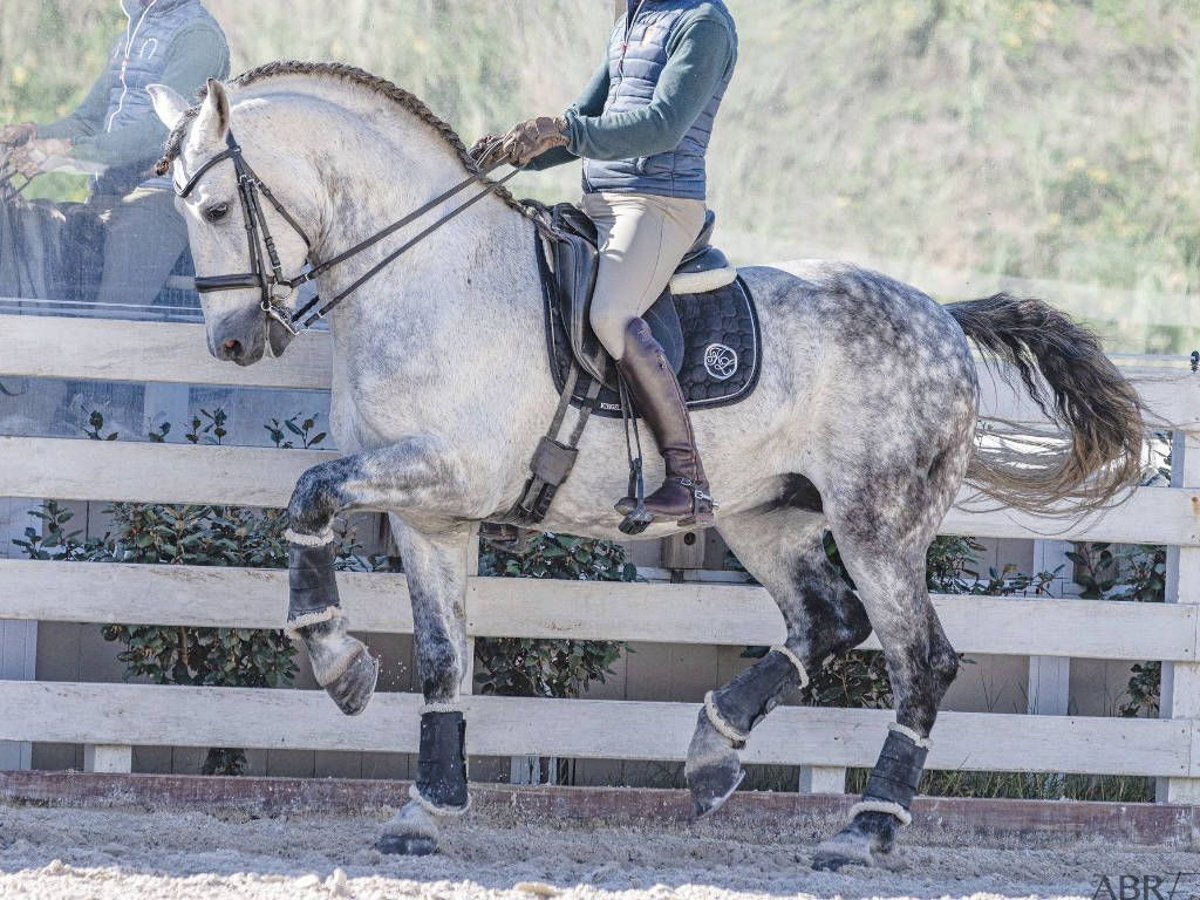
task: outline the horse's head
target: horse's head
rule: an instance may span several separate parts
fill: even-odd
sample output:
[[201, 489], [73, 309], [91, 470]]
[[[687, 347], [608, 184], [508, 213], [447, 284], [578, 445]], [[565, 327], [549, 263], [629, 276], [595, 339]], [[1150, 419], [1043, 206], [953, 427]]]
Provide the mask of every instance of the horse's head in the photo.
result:
[[[220, 82], [209, 80], [203, 101], [195, 108], [169, 86], [153, 85], [148, 88], [157, 114], [172, 133], [161, 168], [169, 167], [178, 197], [176, 204], [186, 220], [211, 354], [246, 366], [258, 361], [269, 348], [272, 355], [281, 355], [293, 335], [269, 310], [274, 306], [285, 317], [294, 304], [286, 287], [275, 283], [275, 276], [293, 277], [303, 270], [308, 254], [307, 242], [263, 196], [261, 190], [242, 186], [249, 173], [237, 158], [244, 144], [257, 167], [265, 170], [280, 157], [256, 119], [270, 116], [239, 116], [236, 143], [231, 138], [231, 107], [226, 89]], [[288, 192], [280, 191], [277, 196], [286, 204]], [[272, 175], [264, 174], [264, 182], [269, 183]]]

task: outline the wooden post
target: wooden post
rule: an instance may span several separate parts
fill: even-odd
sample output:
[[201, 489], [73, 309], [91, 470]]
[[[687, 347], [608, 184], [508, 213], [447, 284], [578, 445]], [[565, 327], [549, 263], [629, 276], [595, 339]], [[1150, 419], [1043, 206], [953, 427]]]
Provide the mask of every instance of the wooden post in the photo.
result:
[[[469, 526], [470, 531], [465, 552], [465, 568], [468, 587], [471, 580], [477, 577], [479, 573], [480, 540], [478, 523], [474, 523]], [[468, 636], [466, 640], [466, 656], [462, 681], [460, 688], [461, 693], [470, 695], [473, 691], [474, 658], [475, 638]], [[467, 604], [470, 591], [466, 589], [463, 600], [463, 618], [467, 618]]]
[[[1030, 656], [1027, 699], [1027, 713], [1042, 715], [1068, 715], [1069, 709], [1070, 657]], [[1063, 566], [1068, 573], [1072, 564], [1065, 554], [1072, 548], [1069, 542], [1035, 540], [1034, 545], [1034, 556], [1033, 575]], [[1069, 594], [1070, 579], [1067, 575], [1062, 581], [1062, 596]]]
[[[1163, 662], [1162, 670], [1160, 717], [1173, 719], [1200, 719], [1200, 662]], [[1170, 547], [1167, 552], [1166, 602], [1200, 605], [1200, 548]], [[1192, 499], [1193, 513], [1200, 507], [1200, 434], [1176, 431], [1172, 443], [1172, 486], [1189, 488], [1198, 492]], [[1159, 802], [1200, 804], [1200, 778], [1158, 778], [1156, 795]]]
[[695, 570], [704, 568], [705, 548], [705, 531], [689, 531], [662, 539], [661, 562], [663, 567], [672, 570]]
[[[36, 680], [38, 623], [34, 620], [0, 620], [0, 680]], [[23, 537], [25, 527], [35, 521], [28, 516], [28, 510], [37, 505], [33, 501], [21, 499], [0, 499], [0, 559], [18, 558], [23, 554], [12, 543], [13, 538]], [[32, 765], [32, 742], [0, 741], [0, 771], [9, 770], [30, 769]], [[7, 585], [4, 590], [12, 590]]]
[[820, 766], [801, 766], [798, 788], [799, 793], [824, 793], [841, 794], [845, 793], [846, 768], [842, 767]]
[[132, 769], [132, 746], [125, 745], [84, 744], [84, 771], [100, 773], [130, 773]]

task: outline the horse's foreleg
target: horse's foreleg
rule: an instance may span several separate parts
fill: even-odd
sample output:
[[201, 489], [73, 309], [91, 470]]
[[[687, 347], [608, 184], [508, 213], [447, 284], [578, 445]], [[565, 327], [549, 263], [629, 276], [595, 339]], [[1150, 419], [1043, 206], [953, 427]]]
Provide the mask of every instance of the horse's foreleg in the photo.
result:
[[361, 509], [438, 508], [436, 504], [461, 485], [457, 465], [436, 440], [416, 437], [379, 450], [357, 454], [317, 465], [305, 472], [298, 481], [289, 504], [290, 527], [285, 535], [289, 543], [290, 599], [286, 627], [289, 634], [302, 639], [310, 655], [314, 676], [347, 715], [357, 714], [366, 707], [378, 678], [378, 664], [361, 641], [347, 634], [347, 622], [341, 612], [334, 570], [336, 547], [331, 525], [336, 514]]
[[466, 771], [465, 724], [459, 705], [461, 682], [469, 668], [465, 623], [466, 560], [469, 541], [478, 539], [475, 525], [464, 525], [433, 535], [416, 532], [393, 515], [394, 528], [405, 568], [412, 606], [418, 675], [425, 703], [421, 716], [417, 775], [407, 804], [386, 826], [376, 846], [383, 852], [416, 855], [431, 853], [437, 848], [438, 820], [463, 814], [469, 807]]
[[793, 690], [804, 685], [829, 657], [842, 654], [866, 639], [871, 630], [863, 607], [826, 557], [823, 545], [824, 519], [819, 514], [787, 508], [767, 512], [749, 513], [721, 522], [721, 535], [748, 571], [765, 586], [782, 611], [787, 629], [786, 641], [722, 688], [707, 695], [689, 750], [685, 773], [698, 817], [713, 812], [733, 793], [743, 776], [739, 754], [752, 729]]

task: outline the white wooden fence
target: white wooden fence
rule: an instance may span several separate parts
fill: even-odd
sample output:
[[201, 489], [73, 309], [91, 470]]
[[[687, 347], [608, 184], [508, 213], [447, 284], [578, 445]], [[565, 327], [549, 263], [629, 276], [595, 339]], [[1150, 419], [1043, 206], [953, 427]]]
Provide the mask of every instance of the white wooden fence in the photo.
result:
[[[1004, 511], [948, 514], [943, 533], [1166, 544], [1170, 549], [1169, 604], [1151, 604], [954, 596], [934, 598], [950, 639], [960, 652], [1164, 661], [1164, 714], [1160, 720], [945, 712], [939, 719], [930, 768], [1141, 775], [1158, 777], [1161, 800], [1200, 802], [1200, 378], [1191, 377], [1176, 367], [1130, 370], [1150, 408], [1176, 427], [1173, 487], [1142, 489], [1114, 514], [1071, 526]], [[91, 769], [128, 771], [134, 744], [409, 752], [416, 751], [417, 695], [379, 694], [362, 716], [346, 720], [319, 691], [169, 687], [0, 680], [0, 740], [82, 743]], [[469, 582], [465, 615], [470, 636], [566, 637], [693, 644], [766, 645], [783, 639], [782, 618], [761, 587], [709, 584], [606, 584], [474, 577]], [[0, 497], [285, 505], [297, 475], [329, 452], [9, 437], [0, 439]], [[286, 606], [286, 573], [278, 571], [0, 560], [0, 619], [277, 628]], [[329, 341], [319, 334], [296, 342], [285, 358], [242, 369], [209, 358], [201, 326], [5, 316], [0, 321], [0, 376], [322, 389], [328, 387]], [[634, 760], [683, 759], [697, 712], [694, 704], [468, 697], [469, 751], [475, 755], [525, 755]], [[806, 765], [811, 788], [841, 789], [845, 767], [872, 765], [883, 738], [888, 711], [781, 707], [756, 731], [745, 753], [747, 762]], [[411, 632], [412, 621], [402, 576], [345, 574], [338, 577], [354, 628], [376, 632]], [[1014, 419], [1037, 418], [1029, 401], [989, 382], [984, 407]]]

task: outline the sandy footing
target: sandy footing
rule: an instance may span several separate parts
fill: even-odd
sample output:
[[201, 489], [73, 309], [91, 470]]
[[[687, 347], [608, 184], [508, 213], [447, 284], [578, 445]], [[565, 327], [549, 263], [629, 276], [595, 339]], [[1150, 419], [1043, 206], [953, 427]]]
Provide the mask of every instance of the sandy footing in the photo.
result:
[[1192, 849], [1116, 846], [1107, 841], [987, 839], [912, 831], [904, 854], [906, 869], [896, 872], [851, 868], [837, 874], [810, 871], [811, 851], [830, 823], [807, 823], [789, 835], [748, 822], [715, 822], [693, 826], [655, 822], [619, 827], [563, 821], [523, 821], [500, 809], [478, 813], [446, 829], [442, 854], [421, 859], [385, 857], [370, 847], [388, 810], [371, 811], [355, 817], [292, 814], [262, 817], [241, 813], [53, 809], [0, 805], [0, 893], [1, 897], [169, 900], [302, 900], [306, 898], [524, 898], [554, 896], [586, 898], [917, 897], [1107, 897], [1101, 878], [1107, 876], [1116, 899], [1121, 898], [1119, 877], [1157, 878], [1162, 899], [1189, 900], [1200, 893], [1200, 874], [1173, 883], [1174, 872], [1200, 872], [1200, 854]]

